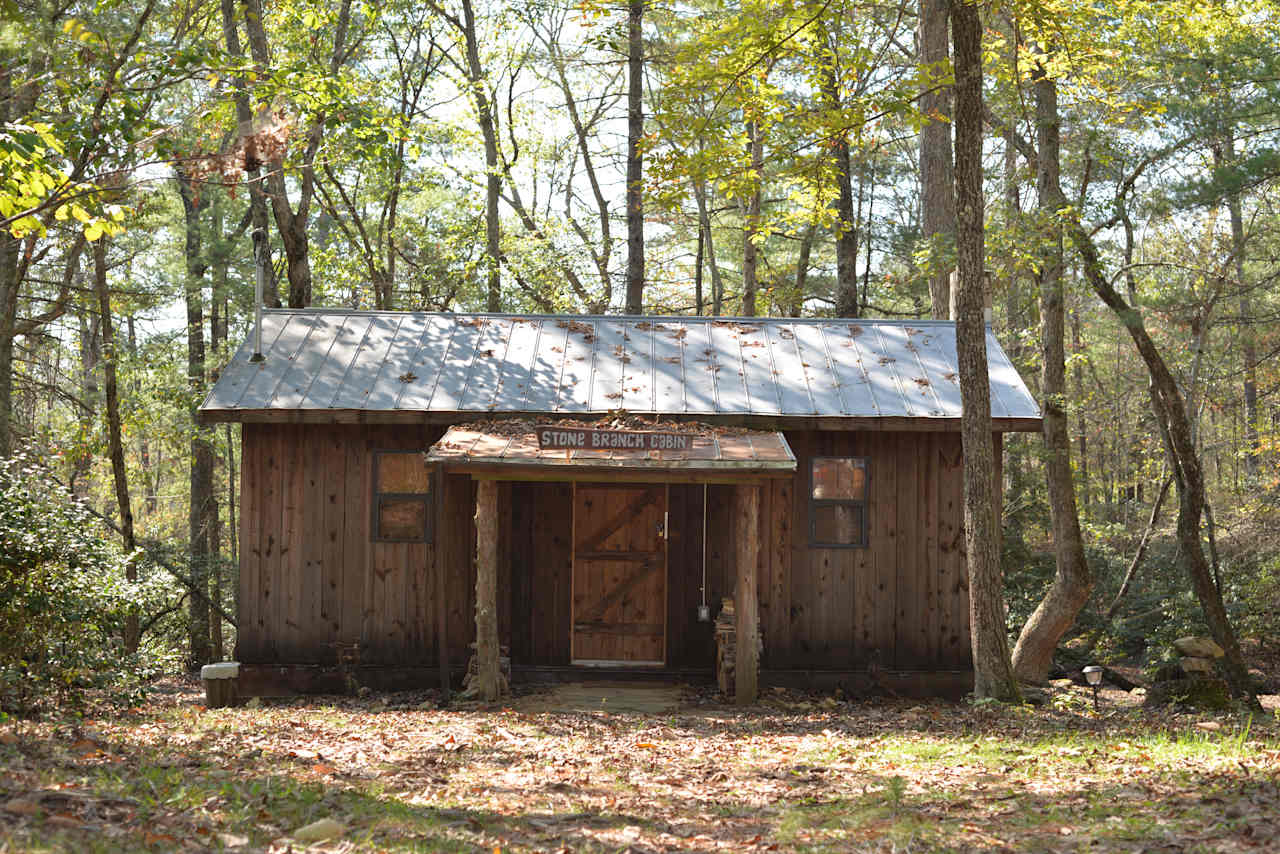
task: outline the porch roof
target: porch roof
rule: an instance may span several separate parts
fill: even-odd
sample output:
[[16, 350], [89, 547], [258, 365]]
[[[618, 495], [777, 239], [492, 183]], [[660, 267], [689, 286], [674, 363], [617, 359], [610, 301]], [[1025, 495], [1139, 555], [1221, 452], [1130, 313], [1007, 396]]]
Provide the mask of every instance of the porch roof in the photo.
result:
[[690, 430], [682, 424], [681, 434], [690, 438], [686, 449], [647, 450], [642, 448], [584, 448], [564, 450], [541, 448], [534, 426], [496, 429], [473, 425], [454, 425], [428, 450], [427, 461], [446, 464], [454, 471], [485, 472], [556, 472], [570, 480], [576, 472], [596, 471], [706, 477], [719, 475], [788, 476], [796, 470], [796, 458], [781, 432], [749, 431]]

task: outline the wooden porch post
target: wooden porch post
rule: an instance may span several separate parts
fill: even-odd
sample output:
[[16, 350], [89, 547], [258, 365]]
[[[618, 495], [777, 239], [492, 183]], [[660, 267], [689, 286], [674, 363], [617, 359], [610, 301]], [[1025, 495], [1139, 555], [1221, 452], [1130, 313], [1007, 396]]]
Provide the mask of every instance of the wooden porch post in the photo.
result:
[[[442, 465], [435, 468], [434, 488], [439, 499], [434, 502], [436, 535], [435, 540], [436, 555], [434, 563], [435, 574], [436, 630], [439, 676], [442, 702], [449, 703], [451, 691], [448, 640], [448, 615], [446, 574], [458, 548], [454, 532], [445, 530], [443, 507], [446, 501], [446, 478]], [[446, 541], [451, 548], [445, 549]]]
[[476, 531], [476, 592], [475, 612], [476, 634], [476, 665], [475, 680], [469, 687], [469, 692], [486, 701], [493, 701], [499, 698], [502, 687], [502, 677], [500, 671], [497, 611], [498, 541], [498, 483], [491, 480], [481, 480], [477, 482], [475, 523]]
[[757, 577], [758, 573], [760, 485], [742, 483], [734, 488], [734, 509], [736, 545], [736, 580], [735, 603], [736, 613], [735, 702], [740, 705], [754, 704], [758, 695], [759, 646]]

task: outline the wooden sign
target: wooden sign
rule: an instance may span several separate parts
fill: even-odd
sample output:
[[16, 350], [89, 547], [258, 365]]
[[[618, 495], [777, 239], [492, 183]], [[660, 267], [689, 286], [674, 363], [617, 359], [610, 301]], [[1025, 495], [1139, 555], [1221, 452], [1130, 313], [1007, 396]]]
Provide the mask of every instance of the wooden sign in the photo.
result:
[[607, 450], [620, 449], [666, 451], [685, 451], [691, 448], [693, 437], [689, 434], [662, 432], [597, 429], [540, 425], [535, 428], [540, 448], [554, 450]]

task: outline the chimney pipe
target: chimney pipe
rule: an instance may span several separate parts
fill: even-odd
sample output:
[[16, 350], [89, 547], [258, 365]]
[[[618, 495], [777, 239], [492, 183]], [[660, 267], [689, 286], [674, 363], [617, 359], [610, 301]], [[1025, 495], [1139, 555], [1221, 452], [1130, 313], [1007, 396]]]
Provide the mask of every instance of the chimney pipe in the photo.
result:
[[266, 269], [266, 236], [264, 230], [260, 228], [255, 228], [252, 233], [256, 273], [255, 280], [255, 312], [253, 353], [249, 360], [255, 363], [264, 361], [266, 357], [262, 353], [262, 318]]
[[[984, 324], [990, 326], [993, 322], [993, 308], [992, 285], [994, 274], [992, 270], [984, 270], [983, 285], [983, 308]], [[958, 313], [958, 299], [959, 277], [958, 270], [952, 270], [949, 279], [950, 288], [949, 301], [949, 315], [951, 320], [956, 320]]]

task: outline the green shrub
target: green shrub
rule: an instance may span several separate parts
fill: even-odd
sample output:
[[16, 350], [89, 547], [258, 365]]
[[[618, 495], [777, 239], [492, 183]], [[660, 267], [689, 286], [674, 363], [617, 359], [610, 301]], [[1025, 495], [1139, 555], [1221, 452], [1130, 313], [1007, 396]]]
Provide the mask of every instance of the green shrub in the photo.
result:
[[121, 636], [130, 607], [144, 609], [153, 592], [147, 586], [126, 582], [127, 559], [106, 528], [29, 458], [18, 456], [0, 462], [0, 710], [30, 715], [51, 703], [82, 704], [88, 691], [99, 688], [119, 701], [133, 701], [145, 675], [138, 656], [124, 654]]

